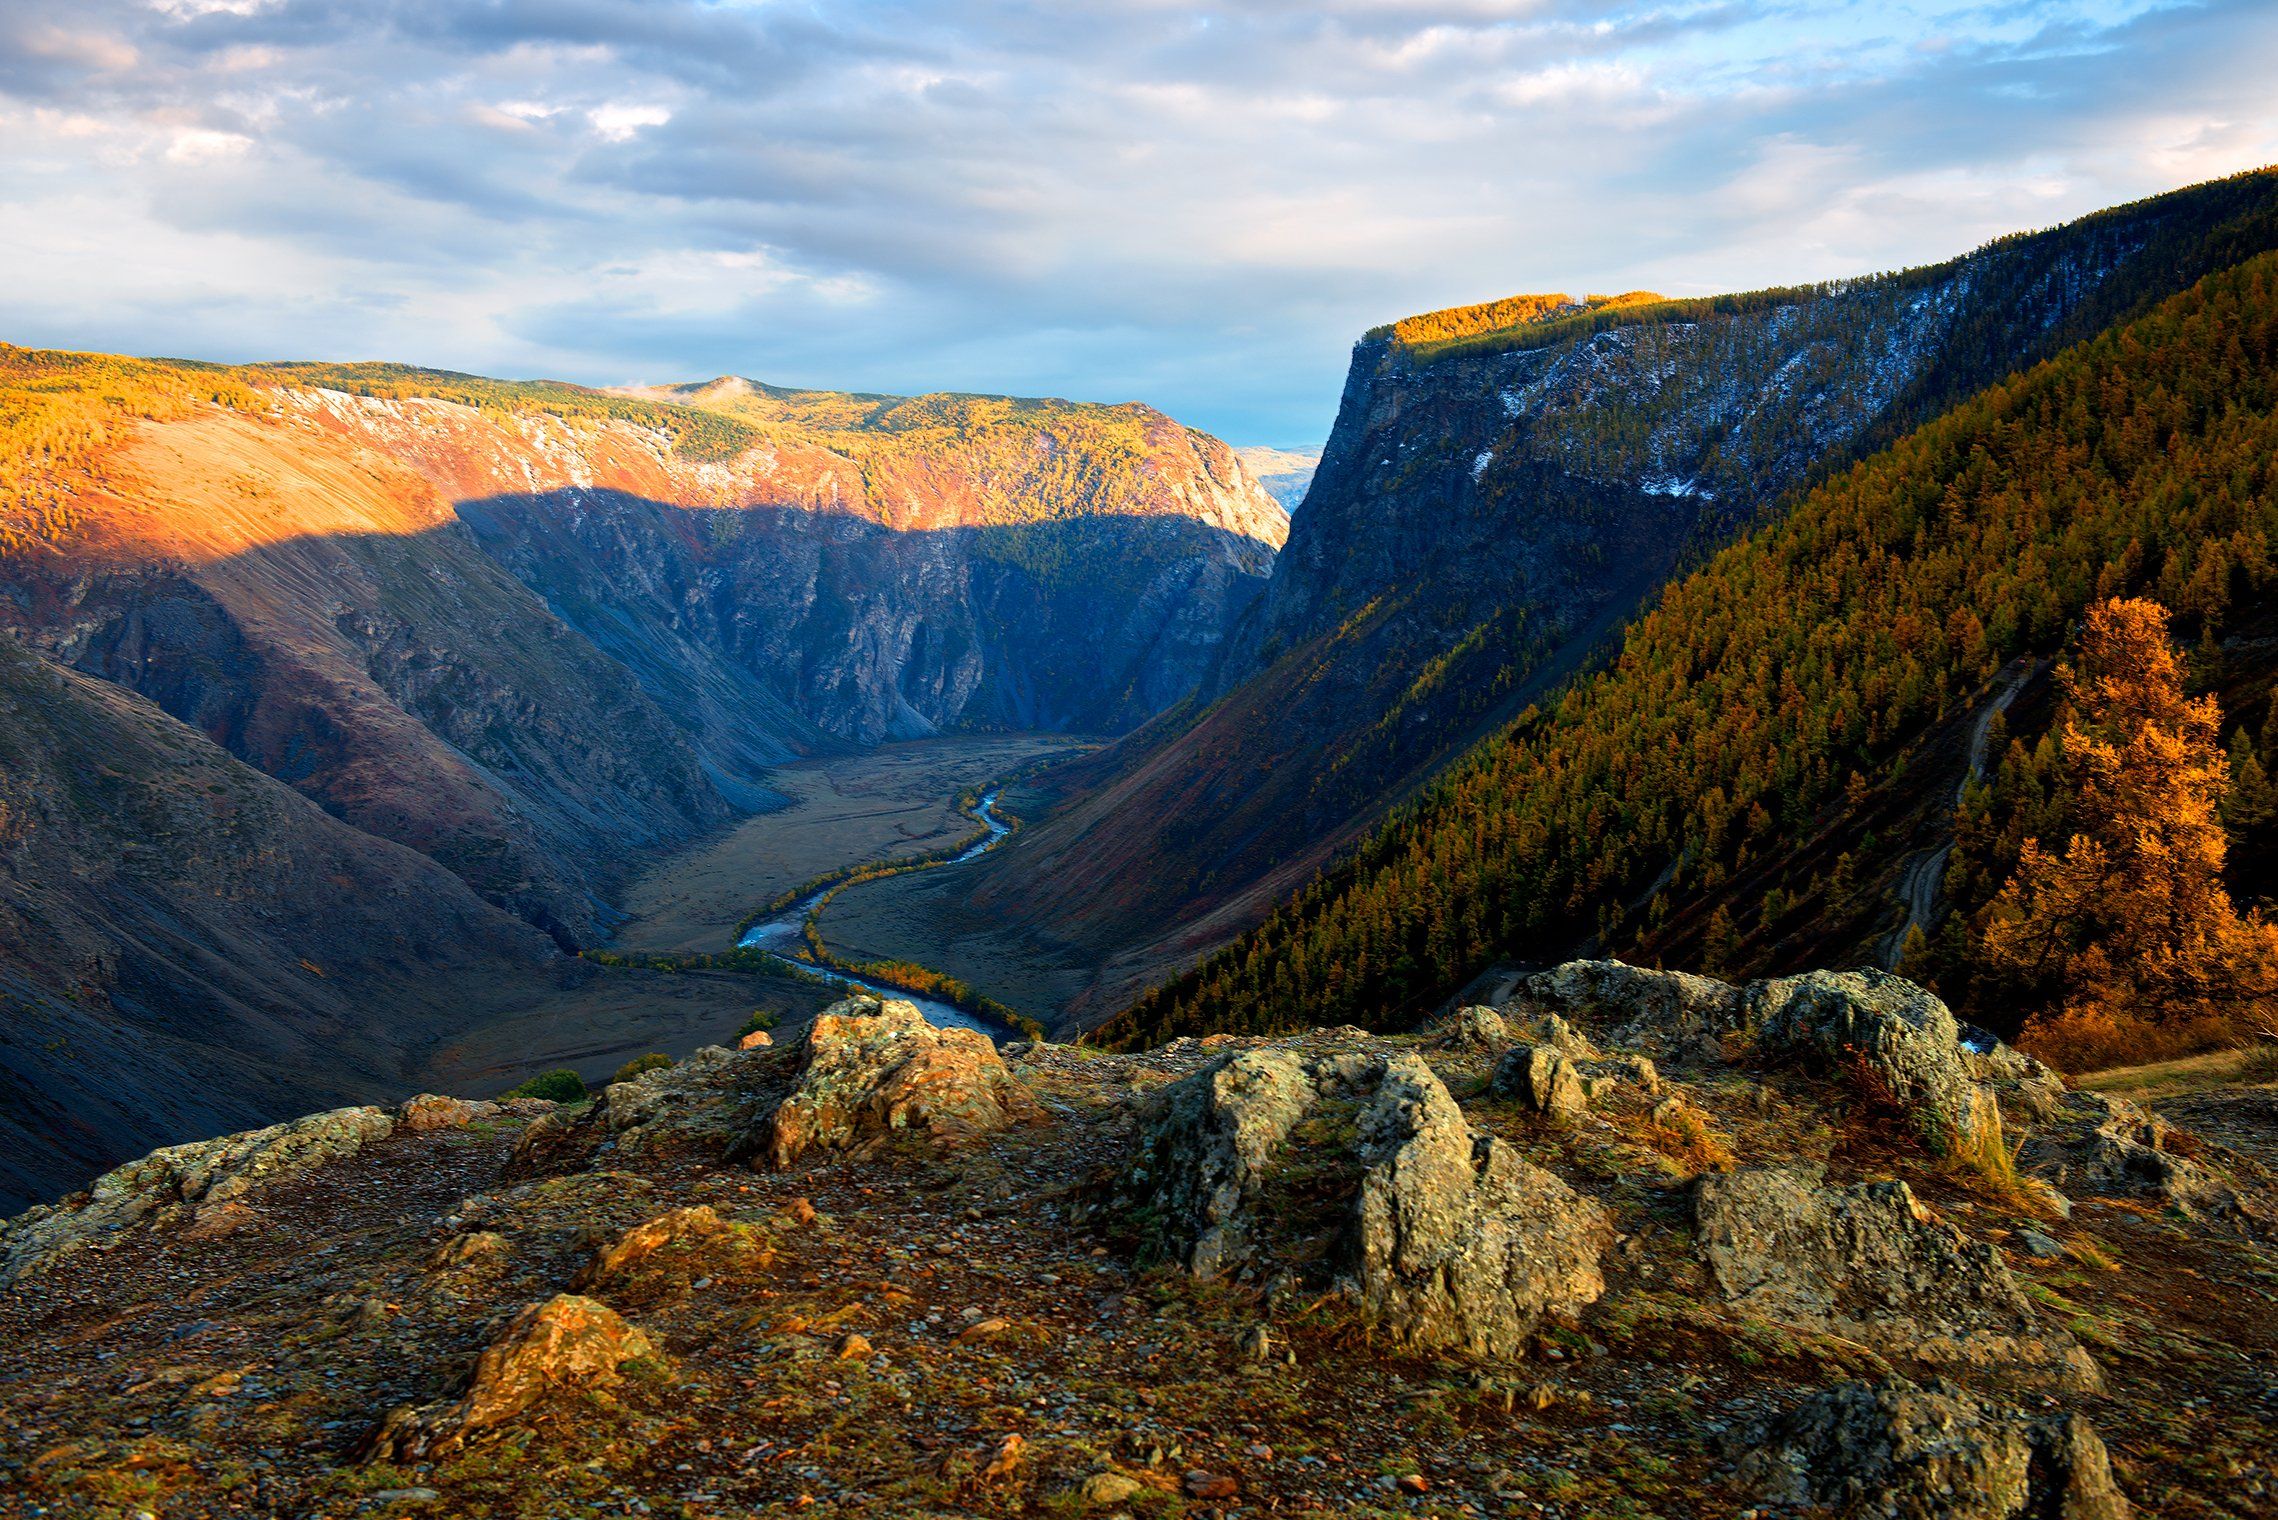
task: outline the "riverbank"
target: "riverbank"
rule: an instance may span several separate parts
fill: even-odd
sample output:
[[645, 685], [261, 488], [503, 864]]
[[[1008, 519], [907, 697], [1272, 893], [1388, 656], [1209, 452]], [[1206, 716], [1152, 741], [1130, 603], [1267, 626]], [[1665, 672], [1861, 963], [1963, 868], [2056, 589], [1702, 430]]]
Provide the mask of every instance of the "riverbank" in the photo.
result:
[[943, 849], [967, 839], [975, 825], [957, 806], [960, 798], [1002, 776], [1081, 746], [1062, 734], [947, 736], [884, 746], [866, 754], [806, 760], [770, 773], [769, 784], [792, 798], [788, 807], [744, 820], [730, 832], [660, 860], [638, 875], [622, 902], [629, 916], [607, 948], [636, 956], [697, 954], [724, 950], [738, 939], [757, 911], [782, 895], [837, 872]]

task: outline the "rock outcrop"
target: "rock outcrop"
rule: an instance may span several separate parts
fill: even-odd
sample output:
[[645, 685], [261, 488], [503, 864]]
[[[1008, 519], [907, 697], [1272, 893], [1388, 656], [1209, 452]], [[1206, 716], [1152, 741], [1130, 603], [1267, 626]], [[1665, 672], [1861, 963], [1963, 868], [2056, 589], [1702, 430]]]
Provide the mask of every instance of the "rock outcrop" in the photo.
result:
[[416, 1460], [448, 1453], [476, 1433], [512, 1422], [551, 1395], [610, 1386], [619, 1380], [619, 1369], [628, 1362], [655, 1355], [658, 1349], [649, 1337], [607, 1306], [589, 1298], [563, 1293], [527, 1308], [480, 1357], [465, 1395], [453, 1403], [423, 1408], [404, 1406], [392, 1411], [370, 1441], [370, 1454], [381, 1459]]
[[1559, 1123], [1571, 1123], [1588, 1107], [1582, 1077], [1574, 1064], [1561, 1050], [1549, 1045], [1519, 1045], [1508, 1051], [1499, 1063], [1491, 1080], [1491, 1089], [1496, 1095], [1513, 1099], [1535, 1113]]
[[2087, 1421], [2074, 1414], [2029, 1415], [1985, 1402], [1946, 1382], [1920, 1386], [1896, 1379], [1875, 1384], [1845, 1383], [1811, 1397], [1761, 1431], [1740, 1469], [1774, 1504], [1822, 1506], [1849, 1520], [2128, 1520], [2133, 1509], [2114, 1483], [2105, 1446]]
[[253, 1222], [248, 1203], [274, 1184], [346, 1157], [402, 1128], [411, 1132], [461, 1126], [493, 1108], [422, 1094], [395, 1110], [365, 1106], [338, 1109], [251, 1131], [159, 1150], [99, 1177], [86, 1192], [52, 1206], [39, 1206], [0, 1224], [0, 1289], [37, 1274], [80, 1250], [110, 1250], [139, 1230], [175, 1224], [217, 1234]]
[[2174, 1130], [2162, 1117], [2132, 1102], [2102, 1092], [2066, 1092], [2049, 1106], [2044, 1121], [2021, 1147], [2019, 1159], [2028, 1173], [2069, 1196], [2154, 1197], [2189, 1216], [2266, 1226], [2274, 1222], [2269, 1213], [2203, 1161], [2170, 1148]]
[[1818, 972], [1750, 984], [1743, 998], [1757, 1051], [1772, 1057], [1806, 1061], [1872, 1089], [1871, 1096], [1889, 1101], [1906, 1112], [1922, 1138], [1940, 1153], [1974, 1152], [1999, 1136], [1999, 1114], [1989, 1093], [1975, 1080], [1964, 1058], [1959, 1025], [1940, 998], [1909, 981], [1880, 971]]
[[1735, 1307], [1785, 1324], [1832, 1333], [1927, 1365], [2082, 1391], [2101, 1386], [2095, 1363], [2067, 1330], [2041, 1322], [1997, 1251], [1936, 1220], [1904, 1182], [1869, 1182], [1841, 1188], [1825, 1187], [1812, 1167], [1779, 1167], [1703, 1176], [1695, 1186], [1695, 1221], [1700, 1251], [1725, 1299]]
[[636, 1275], [653, 1275], [660, 1267], [676, 1262], [684, 1266], [697, 1259], [732, 1258], [737, 1265], [747, 1267], [763, 1266], [768, 1254], [765, 1238], [751, 1227], [723, 1219], [711, 1205], [696, 1205], [673, 1210], [630, 1229], [604, 1249], [579, 1273], [571, 1286], [584, 1291], [620, 1283]]
[[[1329, 1049], [1302, 1054], [1286, 1050], [1246, 1050], [1218, 1061], [1153, 1098], [1138, 1159], [1113, 1185], [1125, 1207], [1154, 1222], [1149, 1248], [1172, 1256], [1204, 1278], [1319, 1257], [1347, 1275], [1366, 1318], [1405, 1342], [1507, 1356], [1547, 1317], [1570, 1314], [1598, 1298], [1605, 1287], [1599, 1261], [1613, 1234], [1605, 1211], [1495, 1138], [1474, 1133], [1441, 1080], [1414, 1054]], [[1293, 1242], [1276, 1234], [1307, 1211], [1277, 1206], [1277, 1195], [1294, 1186], [1331, 1195], [1326, 1213], [1311, 1219], [1329, 1238]]]
[[1042, 1114], [985, 1035], [972, 1030], [934, 1026], [908, 1001], [848, 998], [817, 1016], [797, 1047], [798, 1085], [764, 1122], [757, 1149], [778, 1169], [788, 1166], [812, 1149], [844, 1151], [903, 1132], [918, 1132], [942, 1142], [996, 1131]]

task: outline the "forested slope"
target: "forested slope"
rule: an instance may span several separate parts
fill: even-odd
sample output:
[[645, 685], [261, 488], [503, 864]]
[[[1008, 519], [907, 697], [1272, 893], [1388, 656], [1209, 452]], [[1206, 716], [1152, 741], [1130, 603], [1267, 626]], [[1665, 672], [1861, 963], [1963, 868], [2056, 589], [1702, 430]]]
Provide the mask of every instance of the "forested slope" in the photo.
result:
[[2278, 568], [2278, 257], [2264, 255], [2206, 280], [2151, 312], [1979, 395], [1808, 494], [1787, 518], [1727, 549], [1675, 585], [1625, 635], [1619, 659], [1487, 741], [1259, 928], [1127, 1011], [1108, 1032], [1118, 1042], [1305, 1023], [1397, 1024], [1452, 992], [1496, 958], [1553, 959], [1576, 946], [1744, 970], [1785, 967], [1843, 944], [1860, 959], [1894, 914], [1885, 889], [1910, 841], [1871, 824], [1953, 791], [1952, 773], [1908, 775], [1934, 752], [1928, 741], [1980, 702], [2007, 661], [2055, 654], [2091, 598], [2142, 592], [2175, 610], [2180, 631], [2216, 650], [2225, 627], [2257, 619]]

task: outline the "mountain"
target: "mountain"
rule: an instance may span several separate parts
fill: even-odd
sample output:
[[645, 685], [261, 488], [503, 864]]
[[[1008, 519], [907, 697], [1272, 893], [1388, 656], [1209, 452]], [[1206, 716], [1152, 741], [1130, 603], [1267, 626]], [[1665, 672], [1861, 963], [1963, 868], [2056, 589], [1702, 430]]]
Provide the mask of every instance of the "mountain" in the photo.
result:
[[1237, 453], [1253, 476], [1286, 510], [1294, 512], [1303, 499], [1319, 464], [1321, 452], [1318, 448], [1290, 449], [1263, 446], [1239, 448]]
[[[1292, 1019], [1398, 1026], [1501, 960], [1549, 961], [1577, 946], [1630, 959], [1762, 971], [1887, 958], [1907, 920], [1932, 921], [1958, 804], [1976, 865], [2015, 851], [2037, 785], [2030, 736], [2048, 724], [2045, 675], [2091, 598], [2152, 595], [2179, 614], [2179, 632], [2200, 645], [2202, 678], [2230, 688], [2230, 732], [2269, 732], [2278, 506], [2278, 253], [2258, 255], [1971, 399], [1809, 492], [1787, 513], [1677, 580], [1625, 634], [1615, 659], [1485, 741], [1261, 926], [1131, 1009], [1112, 1029], [1113, 1040], [1146, 1044], [1181, 1031], [1275, 1028]], [[2245, 835], [2241, 855], [2266, 859], [2278, 838], [2264, 817]], [[2019, 1009], [1993, 1000], [1975, 1013], [2013, 1034]]]
[[[1378, 328], [1357, 345], [1335, 429], [1260, 608], [1240, 626], [1205, 691], [1066, 777], [1055, 812], [972, 872], [952, 922], [913, 914], [899, 941], [871, 943], [872, 952], [950, 956], [948, 969], [986, 986], [989, 962], [1025, 955], [1057, 967], [1053, 1004], [1028, 1010], [1087, 1026], [1262, 918], [1461, 752], [1588, 667], [1672, 575], [1838, 471], [1991, 384], [2278, 242], [2278, 172], [2264, 171], [2152, 199], [1922, 269], [1810, 287], [1695, 300], [1529, 298]], [[971, 917], [995, 922], [986, 938], [968, 932]]]
[[[645, 861], [773, 803], [767, 769], [795, 757], [954, 728], [1124, 729], [1190, 694], [1262, 587], [1287, 520], [1226, 447], [1144, 407], [942, 396], [904, 400], [779, 391], [734, 380], [637, 396], [376, 365], [221, 366], [0, 348], [0, 628], [30, 728], [3, 784], [19, 819], [42, 797], [41, 825], [13, 854], [0, 909], [24, 925], [7, 948], [15, 1109], [79, 1125], [67, 1157], [33, 1169], [44, 1179], [151, 1144], [347, 1097], [401, 1092], [459, 1029], [528, 1013], [547, 998], [615, 997], [559, 952], [606, 941], [628, 876]], [[144, 1051], [88, 1095], [66, 1049]], [[238, 792], [263, 799], [256, 815], [207, 828], [183, 820], [201, 787], [218, 814]], [[108, 778], [88, 808], [49, 797], [59, 778]], [[179, 1087], [136, 1124], [113, 1126], [99, 1115]], [[132, 851], [139, 819], [167, 824]]]

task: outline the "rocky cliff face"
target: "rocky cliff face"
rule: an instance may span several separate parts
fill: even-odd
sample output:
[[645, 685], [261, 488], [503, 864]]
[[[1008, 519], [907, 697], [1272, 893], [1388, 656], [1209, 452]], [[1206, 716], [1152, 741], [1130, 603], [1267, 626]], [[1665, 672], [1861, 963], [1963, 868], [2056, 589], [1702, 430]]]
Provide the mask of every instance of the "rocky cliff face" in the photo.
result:
[[1140, 984], [1253, 919], [1468, 742], [1552, 689], [1662, 586], [1687, 550], [1711, 547], [1903, 428], [2249, 251], [2278, 244], [2278, 175], [2260, 174], [2187, 191], [1988, 248], [1938, 267], [1823, 286], [1701, 301], [1532, 306], [1522, 325], [1418, 342], [1381, 329], [1357, 345], [1335, 428], [1259, 611], [1229, 645], [1198, 717], [1145, 730], [1095, 766], [1070, 808], [976, 870], [975, 900], [1095, 959], [1122, 956], [1076, 1010], [1082, 1020], [1103, 1017]]

